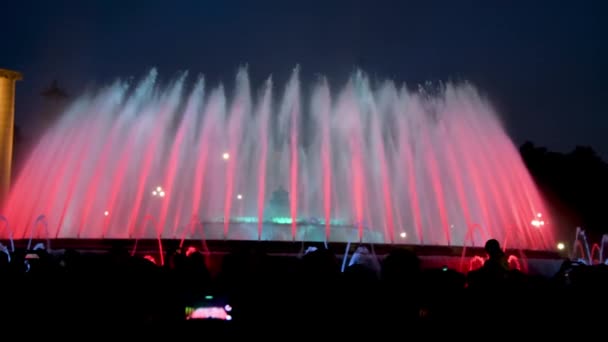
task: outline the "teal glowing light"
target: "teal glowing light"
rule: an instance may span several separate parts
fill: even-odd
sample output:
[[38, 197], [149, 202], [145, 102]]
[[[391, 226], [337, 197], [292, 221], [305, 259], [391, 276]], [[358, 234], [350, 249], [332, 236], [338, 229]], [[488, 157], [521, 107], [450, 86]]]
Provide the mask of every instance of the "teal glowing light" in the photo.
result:
[[[252, 216], [238, 216], [236, 217], [231, 217], [229, 220], [230, 223], [245, 224], [256, 224], [259, 222], [258, 217]], [[294, 222], [291, 217], [278, 217], [264, 218], [263, 223], [282, 225], [290, 225]], [[300, 224], [326, 225], [325, 219], [319, 219], [301, 218], [297, 218], [295, 223]], [[348, 226], [353, 224], [349, 224], [346, 220], [337, 219], [333, 219], [330, 221], [330, 225], [335, 226]], [[212, 221], [221, 223], [225, 222], [224, 218], [218, 218]]]
[[271, 217], [271, 222], [277, 224], [292, 224], [293, 221], [292, 218], [286, 217], [273, 217], [272, 219]]

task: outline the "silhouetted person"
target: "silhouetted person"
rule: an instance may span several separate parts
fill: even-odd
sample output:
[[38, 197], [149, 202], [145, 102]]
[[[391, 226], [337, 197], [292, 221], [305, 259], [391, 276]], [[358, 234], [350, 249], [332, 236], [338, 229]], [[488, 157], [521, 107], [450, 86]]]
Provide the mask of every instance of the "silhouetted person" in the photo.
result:
[[507, 272], [509, 269], [508, 259], [507, 259], [505, 254], [502, 250], [499, 243], [496, 239], [491, 239], [486, 242], [485, 246], [485, 250], [488, 255], [488, 259], [484, 264], [483, 268], [489, 271], [494, 272]]
[[392, 312], [386, 318], [386, 326], [392, 329], [396, 327], [403, 328], [403, 325], [409, 323], [415, 325], [420, 315], [420, 311], [423, 298], [421, 283], [421, 262], [417, 255], [413, 252], [405, 249], [395, 249], [388, 254], [382, 262], [381, 277], [382, 285], [382, 289], [381, 293], [383, 298], [382, 303], [384, 312]]
[[2, 247], [4, 247], [0, 242], [0, 275], [4, 275], [9, 272], [10, 262], [10, 255], [8, 251]]
[[485, 250], [488, 256], [488, 258], [480, 269], [468, 273], [468, 283], [471, 288], [493, 288], [499, 285], [503, 286], [509, 272], [509, 265], [505, 254], [502, 250], [498, 241], [494, 239], [489, 239], [485, 245]]
[[501, 326], [513, 310], [517, 308], [521, 309], [521, 302], [515, 292], [509, 290], [509, 280], [510, 271], [506, 256], [497, 240], [491, 239], [486, 242], [485, 248], [488, 258], [482, 267], [469, 273], [467, 277], [470, 293], [468, 302], [470, 305], [469, 309], [471, 314], [475, 312], [484, 312], [484, 315], [479, 317], [480, 321], [489, 326], [496, 327]]
[[382, 266], [381, 277], [384, 282], [393, 284], [396, 283], [400, 287], [408, 285], [418, 281], [419, 275], [421, 270], [420, 259], [413, 252], [403, 249], [397, 249], [390, 252], [382, 262]]

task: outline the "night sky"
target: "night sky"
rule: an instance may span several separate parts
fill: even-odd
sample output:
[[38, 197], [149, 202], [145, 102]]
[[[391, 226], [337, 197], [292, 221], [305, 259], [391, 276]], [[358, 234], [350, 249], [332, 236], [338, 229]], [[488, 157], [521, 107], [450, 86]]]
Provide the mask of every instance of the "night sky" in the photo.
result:
[[528, 140], [561, 151], [568, 151], [576, 145], [591, 145], [608, 158], [608, 112], [606, 103], [608, 71], [608, 4], [604, 1], [418, 1], [285, 1], [231, 1], [156, 1], [55, 1], [11, 1], [2, 5], [0, 67], [21, 70], [25, 79], [18, 84], [17, 121], [26, 135], [36, 112], [42, 110], [41, 93], [55, 78], [68, 93], [76, 94], [87, 86], [107, 83], [118, 77], [142, 77], [151, 67], [157, 67], [163, 78], [170, 78], [181, 70], [205, 74], [212, 84], [223, 81], [230, 86], [239, 65], [248, 64], [254, 86], [270, 75], [281, 85], [296, 64], [301, 66], [303, 80], [311, 79], [319, 73], [326, 74], [337, 86], [358, 66], [376, 79], [389, 78], [413, 86], [424, 81], [469, 80], [478, 86], [499, 110], [516, 144]]

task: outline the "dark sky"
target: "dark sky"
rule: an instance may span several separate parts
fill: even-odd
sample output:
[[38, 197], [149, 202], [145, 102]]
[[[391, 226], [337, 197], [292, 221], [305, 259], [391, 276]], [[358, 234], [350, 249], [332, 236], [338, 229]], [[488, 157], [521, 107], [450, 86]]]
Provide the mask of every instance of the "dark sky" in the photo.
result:
[[25, 79], [18, 84], [17, 120], [26, 132], [35, 112], [41, 105], [40, 92], [56, 78], [68, 92], [75, 93], [86, 86], [108, 82], [118, 77], [141, 77], [152, 67], [158, 67], [162, 76], [169, 78], [182, 69], [206, 74], [210, 82], [231, 81], [238, 66], [247, 63], [255, 83], [272, 74], [277, 83], [286, 79], [294, 66], [300, 63], [304, 80], [322, 72], [336, 82], [343, 81], [356, 66], [379, 78], [389, 77], [412, 85], [429, 80], [469, 79], [483, 91], [501, 112], [516, 143], [528, 140], [565, 152], [577, 145], [590, 145], [608, 157], [608, 110], [606, 106], [608, 70], [608, 1], [538, 1], [486, 1], [335, 1], [301, 0], [206, 1], [202, 0], [146, 1], [14, 1], [2, 4], [0, 67], [22, 71]]

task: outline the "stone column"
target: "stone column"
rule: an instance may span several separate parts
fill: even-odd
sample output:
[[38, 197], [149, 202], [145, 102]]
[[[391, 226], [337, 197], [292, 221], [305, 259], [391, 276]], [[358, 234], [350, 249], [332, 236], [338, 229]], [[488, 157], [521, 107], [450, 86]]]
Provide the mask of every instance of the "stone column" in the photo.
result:
[[13, 156], [14, 127], [15, 83], [22, 78], [21, 74], [14, 71], [4, 69], [0, 69], [0, 201], [5, 200], [10, 188], [11, 180], [11, 171]]

